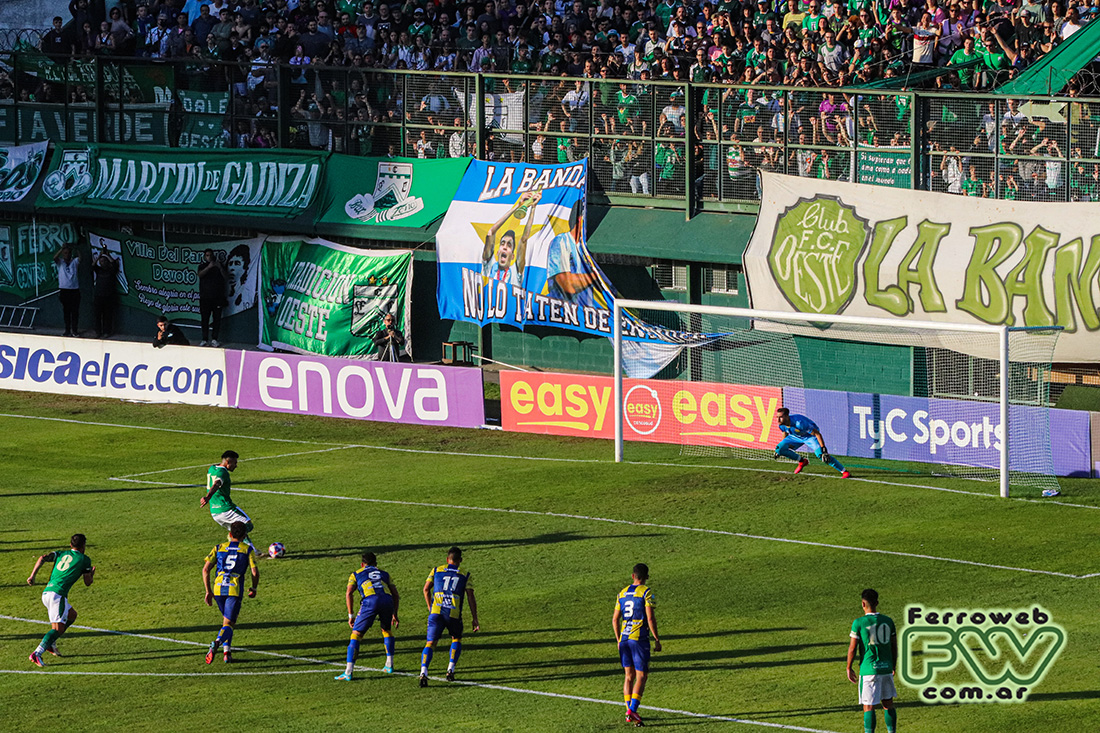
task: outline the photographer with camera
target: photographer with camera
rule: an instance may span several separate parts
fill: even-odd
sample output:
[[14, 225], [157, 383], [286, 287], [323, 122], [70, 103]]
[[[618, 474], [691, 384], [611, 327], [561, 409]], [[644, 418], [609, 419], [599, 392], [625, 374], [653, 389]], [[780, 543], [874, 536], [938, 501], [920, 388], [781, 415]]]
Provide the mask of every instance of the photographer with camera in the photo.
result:
[[108, 338], [114, 333], [114, 319], [118, 298], [118, 277], [120, 269], [119, 260], [114, 258], [107, 249], [103, 248], [99, 253], [93, 265], [94, 279], [94, 315], [97, 338]]
[[383, 315], [383, 328], [372, 337], [373, 342], [377, 350], [374, 358], [380, 361], [409, 361], [410, 359], [405, 352], [405, 339], [401, 331], [397, 329], [394, 316], [390, 312]]

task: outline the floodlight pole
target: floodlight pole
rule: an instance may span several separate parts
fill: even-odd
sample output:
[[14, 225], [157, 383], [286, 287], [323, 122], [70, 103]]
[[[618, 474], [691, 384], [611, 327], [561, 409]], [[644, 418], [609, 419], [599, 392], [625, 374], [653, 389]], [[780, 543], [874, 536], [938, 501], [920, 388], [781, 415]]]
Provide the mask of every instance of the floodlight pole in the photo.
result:
[[622, 403], [623, 387], [622, 362], [622, 307], [616, 298], [613, 302], [613, 348], [614, 370], [614, 439], [615, 443], [614, 456], [615, 463], [623, 462], [623, 407]]

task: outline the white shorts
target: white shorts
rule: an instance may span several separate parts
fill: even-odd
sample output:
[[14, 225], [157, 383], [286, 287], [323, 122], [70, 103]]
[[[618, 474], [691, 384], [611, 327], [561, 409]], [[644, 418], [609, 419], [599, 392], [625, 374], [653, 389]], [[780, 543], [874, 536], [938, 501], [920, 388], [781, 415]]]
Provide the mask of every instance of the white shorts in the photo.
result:
[[860, 675], [859, 680], [859, 704], [875, 706], [880, 704], [884, 700], [891, 700], [896, 697], [896, 690], [892, 674]]
[[52, 591], [47, 591], [42, 594], [42, 599], [43, 605], [47, 608], [49, 621], [52, 623], [66, 623], [71, 606], [65, 597]]
[[237, 508], [216, 514], [212, 514], [212, 519], [221, 526], [228, 530], [231, 524], [238, 521], [246, 524], [251, 521], [249, 517]]

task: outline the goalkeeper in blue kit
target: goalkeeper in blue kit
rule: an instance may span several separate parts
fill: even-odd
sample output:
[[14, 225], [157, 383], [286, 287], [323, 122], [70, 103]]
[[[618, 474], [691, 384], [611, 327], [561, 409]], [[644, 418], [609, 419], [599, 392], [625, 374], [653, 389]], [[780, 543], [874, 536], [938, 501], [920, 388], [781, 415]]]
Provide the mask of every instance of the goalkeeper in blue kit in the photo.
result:
[[819, 459], [839, 472], [842, 478], [849, 478], [850, 474], [843, 465], [829, 454], [823, 437], [817, 425], [807, 417], [799, 414], [791, 414], [788, 408], [782, 407], [777, 410], [777, 419], [780, 431], [786, 435], [775, 448], [775, 458], [786, 457], [798, 463], [794, 473], [800, 473], [809, 463], [808, 459], [799, 456], [795, 449], [804, 446], [810, 448]]

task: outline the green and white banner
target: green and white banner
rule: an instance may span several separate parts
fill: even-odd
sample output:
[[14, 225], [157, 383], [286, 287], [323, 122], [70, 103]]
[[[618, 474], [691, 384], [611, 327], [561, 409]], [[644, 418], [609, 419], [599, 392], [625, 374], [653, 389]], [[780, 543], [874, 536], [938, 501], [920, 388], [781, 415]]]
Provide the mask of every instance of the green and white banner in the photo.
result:
[[85, 145], [62, 144], [56, 147], [37, 202], [39, 209], [86, 207], [102, 211], [127, 214], [167, 214], [203, 218], [220, 215], [275, 218], [294, 218], [308, 213], [316, 200], [327, 155], [264, 150], [206, 150], [199, 152], [137, 150], [129, 146]]
[[179, 148], [224, 148], [227, 140], [223, 134], [223, 123], [229, 102], [229, 92], [201, 92], [180, 90], [177, 92], [182, 112], [182, 123], [178, 143]]
[[[9, 143], [20, 141], [51, 141], [65, 140], [88, 143], [100, 138], [100, 118], [92, 104], [75, 105], [23, 103], [17, 106], [0, 103], [0, 142]], [[113, 143], [136, 143], [166, 147], [169, 143], [169, 104], [126, 104], [122, 110], [105, 110], [102, 115], [104, 140]]]
[[360, 250], [317, 239], [273, 241], [269, 238], [263, 248], [260, 282], [260, 348], [335, 356], [369, 358], [377, 353], [372, 338], [382, 328], [382, 314], [392, 313], [410, 351], [412, 342], [410, 289], [412, 278], [412, 252], [407, 250]]
[[43, 142], [19, 146], [0, 146], [0, 202], [20, 202], [26, 197], [41, 173], [49, 143]]
[[[763, 310], [889, 318], [967, 324], [1064, 327], [1053, 357], [1058, 362], [1098, 362], [1100, 356], [1100, 239], [1092, 216], [1094, 207], [1086, 203], [1023, 203], [801, 178], [763, 172], [763, 194], [757, 224], [744, 258], [753, 307]], [[992, 356], [976, 340], [970, 351], [979, 356]]]
[[[426, 227], [445, 214], [472, 158], [433, 159], [423, 160], [412, 158], [359, 158], [351, 156], [333, 155], [327, 165], [325, 191], [318, 223], [341, 226], [346, 229], [376, 226]], [[365, 237], [384, 236], [362, 233]]]
[[262, 238], [202, 244], [186, 243], [171, 243], [114, 232], [89, 232], [92, 262], [103, 249], [120, 261], [119, 290], [120, 304], [154, 313], [167, 315], [174, 320], [199, 321], [199, 284], [197, 269], [207, 248], [212, 249], [227, 271], [227, 303], [222, 316], [231, 316], [255, 305]]
[[71, 223], [39, 223], [25, 222], [19, 223], [5, 222], [0, 225], [0, 291], [12, 294], [25, 300], [49, 293], [58, 288], [57, 268], [53, 260], [54, 255], [64, 244], [76, 241], [77, 234], [75, 225]]

